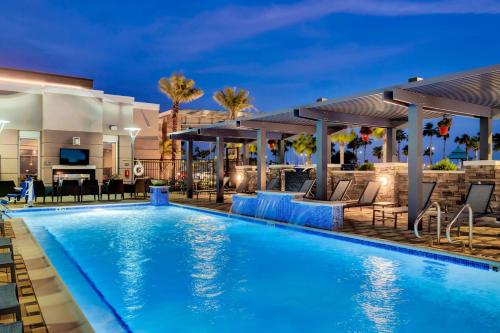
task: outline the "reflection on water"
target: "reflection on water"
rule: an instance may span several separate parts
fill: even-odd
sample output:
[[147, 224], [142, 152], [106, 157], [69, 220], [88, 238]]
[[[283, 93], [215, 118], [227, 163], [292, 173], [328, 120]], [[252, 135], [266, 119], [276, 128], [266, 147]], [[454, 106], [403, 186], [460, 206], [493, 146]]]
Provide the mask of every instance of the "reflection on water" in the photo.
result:
[[397, 270], [398, 266], [392, 261], [380, 257], [370, 256], [363, 263], [365, 275], [365, 279], [362, 286], [363, 292], [358, 296], [358, 301], [366, 316], [375, 326], [376, 332], [391, 332], [395, 331], [398, 318], [396, 307], [400, 300], [401, 289], [396, 285]]
[[196, 227], [186, 228], [186, 240], [190, 246], [191, 252], [189, 259], [190, 265], [190, 275], [192, 279], [192, 292], [195, 299], [194, 303], [190, 307], [194, 310], [199, 311], [220, 310], [220, 299], [223, 295], [224, 287], [223, 280], [221, 274], [227, 260], [225, 253], [225, 248], [228, 238], [226, 231], [226, 225], [221, 223], [214, 223], [213, 217], [205, 216], [202, 217], [198, 216], [185, 222]]
[[119, 254], [117, 257], [117, 264], [120, 276], [123, 282], [119, 284], [124, 288], [123, 300], [126, 305], [127, 317], [132, 318], [139, 314], [144, 305], [144, 298], [145, 288], [144, 283], [146, 270], [144, 268], [146, 262], [150, 260], [144, 251], [149, 247], [150, 236], [141, 218], [135, 217], [136, 221], [127, 221], [126, 227], [120, 228], [116, 228], [117, 236], [109, 246], [115, 247]]

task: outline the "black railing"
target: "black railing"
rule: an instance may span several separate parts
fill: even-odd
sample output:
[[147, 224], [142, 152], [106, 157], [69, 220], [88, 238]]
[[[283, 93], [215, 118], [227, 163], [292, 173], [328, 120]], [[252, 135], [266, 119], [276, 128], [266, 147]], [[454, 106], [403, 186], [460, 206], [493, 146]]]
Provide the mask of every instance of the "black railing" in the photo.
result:
[[[167, 159], [163, 160], [153, 159], [140, 159], [135, 162], [140, 162], [144, 168], [144, 172], [143, 176], [155, 179], [161, 179], [166, 180], [168, 185], [174, 190], [181, 191], [185, 190], [186, 164], [186, 160], [182, 159]], [[215, 160], [195, 160], [193, 163], [193, 179], [199, 189], [210, 189], [215, 188], [216, 167]], [[229, 160], [224, 162], [224, 172], [226, 176], [231, 176], [235, 174], [235, 165], [242, 165], [242, 160]]]

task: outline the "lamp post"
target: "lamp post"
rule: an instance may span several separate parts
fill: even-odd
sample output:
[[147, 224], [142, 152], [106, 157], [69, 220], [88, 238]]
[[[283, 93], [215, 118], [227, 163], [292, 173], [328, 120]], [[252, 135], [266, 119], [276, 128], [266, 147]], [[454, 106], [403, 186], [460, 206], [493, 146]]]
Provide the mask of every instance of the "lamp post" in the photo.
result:
[[131, 138], [131, 145], [132, 153], [131, 151], [132, 157], [132, 183], [134, 183], [135, 179], [134, 171], [135, 163], [135, 140], [137, 136], [141, 130], [141, 128], [132, 127], [126, 128], [125, 129], [126, 131], [127, 129]]

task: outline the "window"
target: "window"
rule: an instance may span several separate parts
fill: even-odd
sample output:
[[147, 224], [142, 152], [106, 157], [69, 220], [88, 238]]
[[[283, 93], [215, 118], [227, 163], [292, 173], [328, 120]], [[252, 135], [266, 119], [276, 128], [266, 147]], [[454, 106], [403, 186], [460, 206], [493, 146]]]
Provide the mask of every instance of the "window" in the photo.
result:
[[31, 131], [20, 131], [19, 136], [19, 176], [21, 180], [25, 179], [28, 175], [34, 178], [39, 178], [40, 137], [40, 133]]

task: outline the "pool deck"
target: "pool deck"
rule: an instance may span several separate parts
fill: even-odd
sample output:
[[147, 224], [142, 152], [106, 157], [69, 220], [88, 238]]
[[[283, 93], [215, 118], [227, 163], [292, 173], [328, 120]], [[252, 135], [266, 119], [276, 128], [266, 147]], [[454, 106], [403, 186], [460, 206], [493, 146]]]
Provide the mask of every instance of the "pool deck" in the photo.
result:
[[[412, 246], [430, 249], [447, 251], [456, 254], [468, 256], [500, 262], [500, 228], [486, 227], [474, 227], [473, 247], [472, 251], [458, 243], [451, 244], [447, 241], [443, 231], [440, 244], [435, 243], [431, 244], [427, 232], [427, 224], [424, 222], [423, 238], [419, 239], [415, 237], [414, 232], [406, 229], [406, 215], [401, 216], [396, 229], [394, 229], [392, 220], [383, 225], [379, 221], [372, 225], [372, 210], [367, 208], [352, 208], [345, 211], [344, 224], [343, 228], [339, 231], [343, 233], [367, 237], [386, 241], [390, 241]], [[217, 203], [208, 200], [208, 196], [200, 196], [199, 199], [187, 199], [185, 195], [177, 194], [173, 194], [170, 199], [172, 202], [222, 211], [229, 212], [231, 205], [230, 196], [225, 197], [225, 203]], [[462, 226], [462, 237], [453, 237], [467, 243], [467, 227]], [[435, 239], [435, 228], [430, 229]]]

